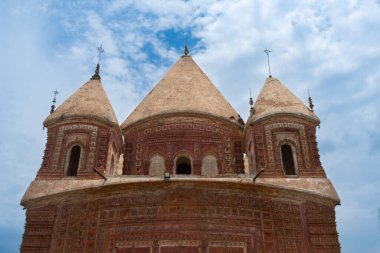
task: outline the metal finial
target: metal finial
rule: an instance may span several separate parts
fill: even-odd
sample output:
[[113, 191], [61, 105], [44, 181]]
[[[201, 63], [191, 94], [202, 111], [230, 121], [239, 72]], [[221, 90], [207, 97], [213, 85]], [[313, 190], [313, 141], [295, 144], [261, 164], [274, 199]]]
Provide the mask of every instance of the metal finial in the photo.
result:
[[59, 92], [57, 89], [53, 91], [54, 97], [52, 101], [52, 105], [51, 107], [50, 114], [53, 113], [55, 109], [56, 97], [59, 93]]
[[99, 53], [98, 56], [98, 65], [100, 62], [101, 54], [104, 53], [104, 49], [102, 47], [102, 43], [101, 46], [97, 48]]
[[100, 47], [97, 47], [98, 53], [99, 51], [98, 56], [98, 62], [95, 70], [95, 74], [91, 77], [91, 80], [100, 80], [101, 78], [99, 74], [100, 72], [100, 64], [101, 54], [104, 53], [104, 49], [102, 47], [102, 43]]
[[187, 32], [186, 35], [186, 41], [184, 50], [184, 54], [186, 57], [189, 53], [188, 46], [188, 41]]
[[314, 112], [314, 105], [312, 99], [310, 95], [309, 88], [308, 91], [308, 95], [309, 109], [311, 112]]
[[270, 59], [269, 55], [271, 51], [267, 49], [266, 49], [263, 51], [267, 54], [267, 58], [269, 73], [269, 77], [271, 78], [272, 77], [271, 73], [270, 62], [269, 57]]
[[249, 89], [250, 93], [250, 99], [249, 104], [252, 106], [253, 105], [253, 101], [251, 93], [251, 89]]
[[251, 107], [250, 108], [250, 113], [253, 114], [255, 110], [254, 111], [253, 104], [254, 104], [253, 101], [251, 93], [251, 89], [249, 89], [250, 94], [250, 98], [249, 103]]

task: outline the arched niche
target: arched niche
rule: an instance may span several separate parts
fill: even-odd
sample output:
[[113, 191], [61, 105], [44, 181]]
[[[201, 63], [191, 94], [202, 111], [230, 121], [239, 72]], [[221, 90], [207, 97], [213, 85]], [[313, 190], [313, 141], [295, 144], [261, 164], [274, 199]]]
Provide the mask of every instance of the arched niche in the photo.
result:
[[205, 156], [204, 156], [202, 160], [201, 170], [201, 174], [206, 177], [214, 177], [218, 175], [217, 159], [216, 158], [214, 155], [209, 154]]
[[294, 148], [289, 144], [282, 144], [280, 148], [281, 150], [281, 157], [283, 169], [286, 176], [296, 176], [297, 174], [297, 166], [295, 152]]
[[165, 171], [165, 162], [164, 158], [160, 155], [159, 154], [155, 154], [150, 158], [149, 169], [149, 176], [163, 176]]
[[79, 168], [81, 155], [82, 151], [81, 147], [79, 145], [75, 145], [71, 147], [69, 153], [68, 151], [68, 156], [66, 160], [65, 176], [69, 176], [67, 177], [73, 176], [77, 176]]

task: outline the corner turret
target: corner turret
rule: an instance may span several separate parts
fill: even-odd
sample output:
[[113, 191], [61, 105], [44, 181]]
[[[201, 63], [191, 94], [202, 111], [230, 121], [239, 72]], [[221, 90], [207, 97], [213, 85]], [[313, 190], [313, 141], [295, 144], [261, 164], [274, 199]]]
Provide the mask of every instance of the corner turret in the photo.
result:
[[53, 112], [46, 118], [43, 124], [48, 130], [48, 135], [46, 147], [41, 167], [37, 175], [37, 179], [60, 179], [66, 177], [71, 177], [91, 179], [92, 178], [98, 179], [102, 175], [111, 175], [116, 173], [116, 167], [119, 157], [122, 152], [122, 136], [118, 121], [100, 80], [99, 69], [98, 63], [96, 70], [92, 78], [66, 100]]
[[287, 178], [310, 177], [326, 177], [320, 162], [316, 138], [316, 127], [320, 124], [320, 120], [313, 111], [308, 108], [286, 87], [276, 78], [269, 77], [266, 80], [254, 106], [251, 114], [247, 122], [245, 133], [245, 148], [248, 158], [250, 173], [256, 174], [263, 170], [266, 171], [259, 176], [261, 177]]

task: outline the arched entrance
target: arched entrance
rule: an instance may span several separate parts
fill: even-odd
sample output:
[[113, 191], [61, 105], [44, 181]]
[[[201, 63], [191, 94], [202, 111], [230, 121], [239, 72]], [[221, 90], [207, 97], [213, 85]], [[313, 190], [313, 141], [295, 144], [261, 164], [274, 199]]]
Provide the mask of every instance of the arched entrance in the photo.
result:
[[191, 162], [191, 160], [187, 157], [178, 157], [176, 160], [176, 174], [179, 175], [190, 175], [192, 171]]

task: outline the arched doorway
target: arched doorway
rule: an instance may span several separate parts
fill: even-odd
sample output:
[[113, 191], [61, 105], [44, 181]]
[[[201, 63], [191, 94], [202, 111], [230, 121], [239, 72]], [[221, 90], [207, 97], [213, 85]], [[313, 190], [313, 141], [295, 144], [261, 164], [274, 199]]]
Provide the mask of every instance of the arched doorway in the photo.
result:
[[176, 159], [176, 174], [179, 175], [190, 175], [192, 171], [191, 164], [191, 160], [187, 157], [180, 157]]

